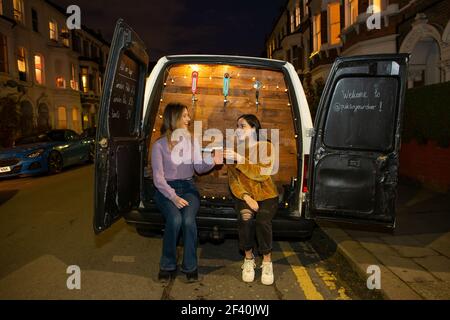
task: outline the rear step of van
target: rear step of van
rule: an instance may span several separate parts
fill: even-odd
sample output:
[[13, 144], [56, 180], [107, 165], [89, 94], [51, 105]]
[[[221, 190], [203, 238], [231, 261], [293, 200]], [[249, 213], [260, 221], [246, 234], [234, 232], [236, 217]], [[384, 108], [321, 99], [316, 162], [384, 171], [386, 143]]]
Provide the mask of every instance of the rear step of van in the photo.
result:
[[[229, 236], [237, 236], [237, 218], [233, 207], [227, 206], [219, 206], [213, 207], [201, 205], [197, 215], [197, 224], [199, 234], [203, 235], [207, 234], [215, 240]], [[312, 220], [289, 216], [287, 211], [280, 208], [273, 220], [273, 234], [275, 238], [289, 238], [304, 239], [310, 237], [315, 224]], [[145, 208], [140, 208], [125, 215], [127, 223], [133, 225], [138, 229], [156, 233], [162, 233], [164, 226], [164, 221], [163, 217], [154, 204], [146, 204]]]

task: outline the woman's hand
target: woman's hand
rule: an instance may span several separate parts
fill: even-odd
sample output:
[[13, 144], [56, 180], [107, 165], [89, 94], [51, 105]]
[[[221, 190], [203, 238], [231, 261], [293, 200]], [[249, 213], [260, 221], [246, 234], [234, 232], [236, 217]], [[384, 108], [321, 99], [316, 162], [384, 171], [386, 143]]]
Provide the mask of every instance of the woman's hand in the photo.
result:
[[243, 163], [244, 158], [239, 154], [234, 151], [235, 150], [228, 149], [224, 149], [223, 153], [223, 157], [228, 160], [232, 161], [236, 161], [239, 163]]
[[223, 149], [215, 149], [213, 152], [213, 160], [216, 165], [222, 165], [223, 163], [224, 154]]
[[178, 196], [176, 196], [172, 201], [178, 209], [181, 209], [187, 206], [189, 206], [189, 202], [188, 202], [184, 199]]
[[257, 201], [256, 201], [251, 197], [249, 195], [245, 195], [243, 198], [244, 200], [251, 209], [256, 212], [259, 210], [259, 206]]

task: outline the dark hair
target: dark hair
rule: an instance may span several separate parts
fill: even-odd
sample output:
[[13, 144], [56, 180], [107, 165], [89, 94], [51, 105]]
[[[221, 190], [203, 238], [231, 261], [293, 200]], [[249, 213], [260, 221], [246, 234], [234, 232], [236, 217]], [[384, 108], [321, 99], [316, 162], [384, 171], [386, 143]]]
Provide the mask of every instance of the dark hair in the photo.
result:
[[161, 135], [166, 135], [170, 136], [171, 135], [173, 131], [177, 129], [178, 122], [182, 116], [184, 109], [187, 109], [187, 106], [183, 104], [179, 103], [169, 103], [165, 108], [163, 115], [163, 121], [160, 129]]
[[178, 123], [182, 116], [184, 110], [187, 109], [186, 105], [179, 103], [169, 103], [165, 108], [163, 115], [163, 121], [160, 130], [161, 134], [161, 138], [165, 136], [168, 143], [169, 149], [172, 149], [171, 138], [172, 133], [177, 129]]
[[259, 119], [254, 115], [252, 114], [243, 114], [245, 115], [241, 115], [237, 120], [244, 119], [250, 126], [251, 127], [255, 129], [256, 133], [256, 138], [258, 142], [260, 139], [260, 129], [262, 129]]

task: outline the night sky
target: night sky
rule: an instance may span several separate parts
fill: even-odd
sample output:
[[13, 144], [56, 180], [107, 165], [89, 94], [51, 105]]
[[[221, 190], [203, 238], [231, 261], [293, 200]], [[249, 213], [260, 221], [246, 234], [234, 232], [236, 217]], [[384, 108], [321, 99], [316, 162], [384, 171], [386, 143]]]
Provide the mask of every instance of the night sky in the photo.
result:
[[204, 54], [233, 54], [240, 55], [261, 56], [265, 49], [265, 36], [271, 32], [275, 20], [279, 15], [281, 9], [287, 0], [228, 0], [224, 1], [210, 0], [78, 0], [53, 0], [53, 2], [64, 8], [72, 4], [80, 5], [82, 16], [82, 24], [94, 30], [100, 30], [107, 41], [111, 40], [116, 20], [122, 18], [138, 33], [145, 42], [152, 60], [156, 60], [162, 56], [170, 54], [197, 53]]

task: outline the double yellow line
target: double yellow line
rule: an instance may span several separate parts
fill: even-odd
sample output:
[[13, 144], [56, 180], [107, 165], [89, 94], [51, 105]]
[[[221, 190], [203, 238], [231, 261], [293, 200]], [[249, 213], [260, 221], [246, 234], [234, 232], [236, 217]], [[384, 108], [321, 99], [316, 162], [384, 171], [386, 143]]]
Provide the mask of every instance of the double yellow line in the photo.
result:
[[305, 296], [309, 300], [325, 300], [321, 293], [317, 291], [316, 287], [308, 273], [307, 268], [303, 267], [301, 262], [297, 255], [294, 251], [290, 244], [286, 242], [279, 242], [280, 247], [284, 256], [287, 260], [291, 267], [296, 277], [297, 281]]

